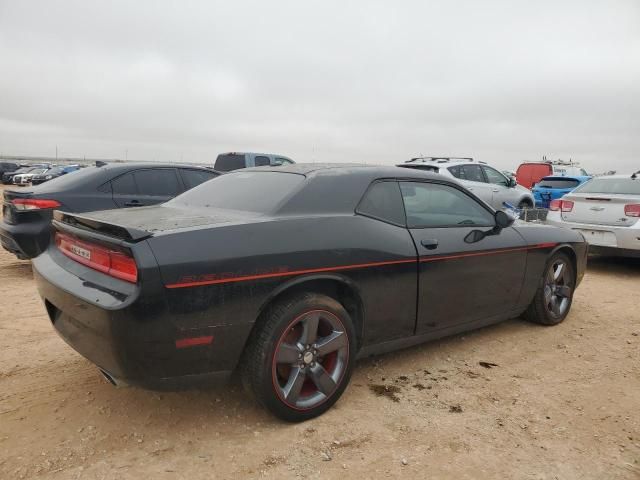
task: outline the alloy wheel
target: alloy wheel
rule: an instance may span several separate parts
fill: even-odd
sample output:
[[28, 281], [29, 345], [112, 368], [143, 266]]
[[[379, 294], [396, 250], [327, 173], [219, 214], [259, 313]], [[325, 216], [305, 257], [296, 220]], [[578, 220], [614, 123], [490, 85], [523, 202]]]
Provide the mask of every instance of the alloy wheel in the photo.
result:
[[299, 410], [308, 410], [325, 402], [337, 389], [348, 366], [349, 354], [349, 342], [346, 330], [338, 317], [330, 312], [322, 310], [313, 310], [305, 313], [296, 318], [285, 330], [276, 346], [272, 366], [273, 385], [280, 399], [290, 407]]
[[560, 318], [566, 313], [569, 306], [572, 293], [571, 277], [567, 263], [562, 259], [556, 259], [549, 267], [545, 276], [544, 295], [544, 301], [545, 307], [550, 315], [554, 318]]

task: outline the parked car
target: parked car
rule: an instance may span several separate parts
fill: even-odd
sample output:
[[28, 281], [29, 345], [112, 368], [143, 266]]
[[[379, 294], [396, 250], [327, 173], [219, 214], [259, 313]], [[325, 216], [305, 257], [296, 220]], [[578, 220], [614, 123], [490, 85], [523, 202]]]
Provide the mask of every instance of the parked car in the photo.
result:
[[278, 154], [269, 154], [245, 152], [231, 152], [218, 155], [214, 165], [214, 169], [220, 172], [226, 172], [244, 168], [263, 166], [273, 166], [288, 165], [296, 163], [289, 158]]
[[533, 187], [532, 191], [535, 201], [535, 207], [549, 209], [550, 201], [561, 198], [583, 183], [593, 178], [589, 176], [548, 176], [543, 178]]
[[0, 178], [5, 174], [3, 173], [12, 172], [13, 172], [19, 169], [21, 167], [17, 164], [12, 162], [0, 162]]
[[4, 192], [3, 219], [0, 225], [0, 241], [5, 249], [24, 259], [36, 257], [47, 247], [50, 237], [50, 225], [53, 209], [61, 209], [68, 212], [82, 212], [96, 210], [131, 207], [139, 207], [164, 202], [183, 192], [220, 174], [210, 169], [181, 164], [147, 163], [119, 163], [107, 164], [100, 161], [99, 166], [85, 168], [71, 175], [66, 175], [23, 191], [14, 191], [8, 190]]
[[516, 179], [518, 184], [528, 189], [530, 189], [544, 177], [555, 175], [556, 176], [568, 175], [573, 176], [588, 176], [586, 170], [580, 167], [578, 163], [562, 161], [545, 161], [541, 162], [525, 162], [520, 165], [516, 172]]
[[13, 185], [24, 186], [29, 185], [33, 176], [36, 175], [44, 175], [51, 169], [47, 168], [34, 168], [29, 171], [24, 173], [20, 173], [13, 176]]
[[74, 349], [97, 365], [111, 382], [136, 384], [152, 388], [169, 388], [239, 376], [265, 407], [284, 420], [301, 421], [321, 414], [333, 405], [347, 386], [356, 358], [394, 350], [523, 315], [533, 321], [549, 326], [561, 322], [569, 312], [573, 294], [584, 273], [587, 246], [581, 234], [537, 224], [516, 224], [504, 211], [495, 211], [454, 179], [413, 168], [298, 164], [233, 172], [191, 190], [162, 205], [137, 209], [78, 214], [55, 212], [55, 242], [33, 262], [34, 276], [54, 328]]
[[69, 173], [80, 170], [80, 165], [68, 165], [60, 166], [56, 166], [41, 174], [36, 174], [32, 175], [31, 180], [32, 185], [38, 185], [45, 182]]
[[578, 187], [561, 199], [552, 201], [546, 223], [582, 232], [589, 244], [590, 252], [624, 256], [640, 256], [640, 171], [631, 175], [616, 175], [594, 178]]
[[2, 176], [2, 184], [9, 185], [13, 184], [13, 177], [16, 175], [30, 172], [39, 168], [40, 167], [27, 166], [29, 167], [22, 167], [12, 172], [5, 172]]
[[467, 188], [480, 198], [497, 210], [503, 209], [505, 202], [519, 208], [529, 208], [534, 206], [534, 200], [530, 191], [516, 184], [514, 178], [509, 178], [499, 171], [483, 162], [475, 161], [471, 158], [437, 157], [419, 157], [398, 165], [399, 167], [426, 170], [457, 179]]

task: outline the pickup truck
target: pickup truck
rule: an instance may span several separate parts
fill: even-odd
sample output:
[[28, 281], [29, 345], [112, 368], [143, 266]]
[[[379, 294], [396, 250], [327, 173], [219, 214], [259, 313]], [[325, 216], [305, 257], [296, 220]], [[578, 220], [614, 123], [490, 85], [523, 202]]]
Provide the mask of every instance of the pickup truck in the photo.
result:
[[263, 166], [273, 166], [288, 165], [296, 163], [289, 158], [278, 154], [270, 154], [246, 152], [228, 152], [219, 154], [214, 165], [214, 169], [218, 171], [225, 172], [245, 168]]

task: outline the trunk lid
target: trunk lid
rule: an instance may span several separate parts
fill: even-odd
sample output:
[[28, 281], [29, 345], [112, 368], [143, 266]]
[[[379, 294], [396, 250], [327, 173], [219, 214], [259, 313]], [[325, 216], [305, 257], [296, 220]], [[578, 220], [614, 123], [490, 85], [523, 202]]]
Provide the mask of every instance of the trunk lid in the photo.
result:
[[640, 203], [640, 197], [636, 195], [620, 194], [586, 193], [582, 194], [578, 193], [573, 193], [563, 197], [563, 200], [574, 202], [572, 210], [567, 212], [562, 212], [562, 219], [569, 222], [608, 226], [617, 226], [628, 227], [634, 225], [639, 219], [625, 215], [625, 205]]
[[179, 207], [163, 205], [125, 209], [108, 210], [75, 214], [63, 212], [55, 212], [54, 218], [57, 222], [70, 225], [77, 228], [129, 241], [138, 241], [163, 232], [244, 221], [255, 214], [210, 208]]

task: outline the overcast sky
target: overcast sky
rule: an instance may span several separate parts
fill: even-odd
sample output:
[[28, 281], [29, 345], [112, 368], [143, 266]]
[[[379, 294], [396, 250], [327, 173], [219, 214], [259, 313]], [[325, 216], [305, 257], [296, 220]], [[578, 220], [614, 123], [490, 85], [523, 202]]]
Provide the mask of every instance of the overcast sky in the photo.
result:
[[0, 154], [53, 155], [76, 156], [213, 162], [218, 152], [239, 150], [277, 152], [301, 161], [397, 163], [419, 154], [471, 156], [512, 170], [523, 160], [572, 157], [592, 171], [640, 169], [640, 1], [391, 1], [175, 1], [52, 1], [0, 0]]

